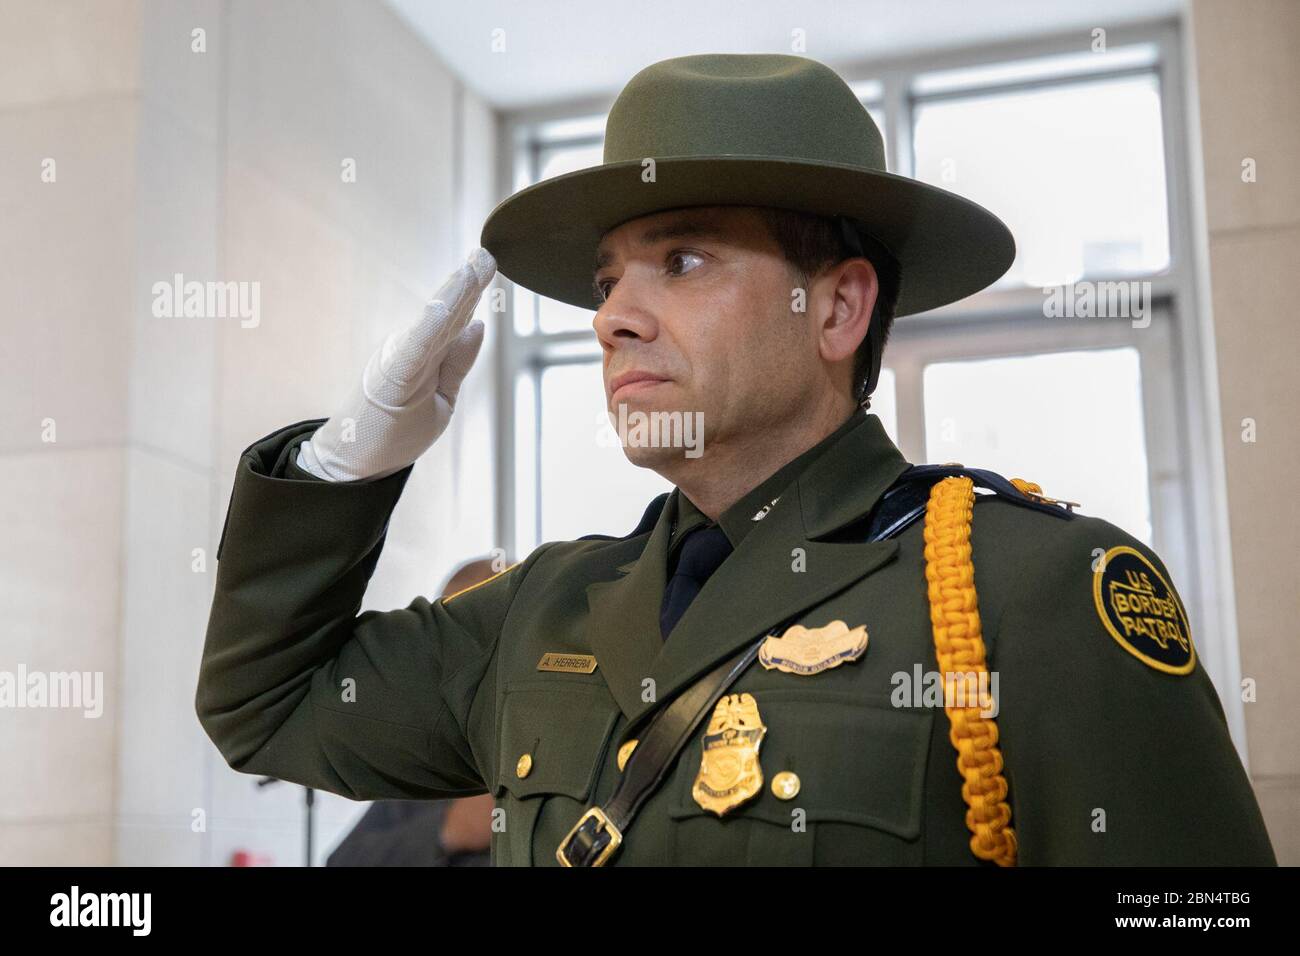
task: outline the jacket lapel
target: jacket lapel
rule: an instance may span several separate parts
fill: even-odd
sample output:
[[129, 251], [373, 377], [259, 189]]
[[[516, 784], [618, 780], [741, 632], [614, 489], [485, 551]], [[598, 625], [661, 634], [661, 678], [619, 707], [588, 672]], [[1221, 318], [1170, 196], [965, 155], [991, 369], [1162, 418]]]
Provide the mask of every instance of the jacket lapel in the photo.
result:
[[[782, 621], [820, 603], [889, 562], [897, 553], [898, 541], [833, 543], [815, 540], [806, 532], [801, 507], [806, 490], [798, 485], [786, 492], [759, 528], [752, 530], [708, 581], [680, 619], [651, 671], [658, 700], [669, 699], [712, 667]], [[651, 703], [641, 705], [633, 720], [654, 708]], [[801, 570], [795, 570], [798, 550], [802, 549]]]
[[675, 509], [675, 500], [671, 495], [666, 501], [639, 556], [617, 569], [623, 576], [589, 585], [586, 590], [589, 611], [586, 626], [587, 638], [608, 686], [621, 710], [628, 716], [642, 708], [643, 681], [650, 676], [653, 663], [663, 647], [659, 626], [659, 613], [666, 582], [666, 573], [671, 517]]
[[[782, 621], [813, 607], [888, 563], [897, 554], [898, 541], [824, 540], [841, 528], [864, 517], [908, 464], [871, 414], [808, 467], [714, 573], [680, 619], [667, 642], [661, 639], [658, 620], [664, 590], [673, 499], [666, 502], [644, 547], [622, 577], [588, 586], [587, 637], [613, 696], [632, 725], [726, 657]], [[642, 701], [645, 678], [653, 679], [654, 700]]]

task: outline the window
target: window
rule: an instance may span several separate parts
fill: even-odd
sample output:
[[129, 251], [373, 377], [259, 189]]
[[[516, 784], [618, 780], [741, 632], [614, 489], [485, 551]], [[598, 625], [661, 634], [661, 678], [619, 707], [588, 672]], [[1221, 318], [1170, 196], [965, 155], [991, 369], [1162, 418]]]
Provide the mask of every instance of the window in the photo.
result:
[[932, 363], [924, 369], [924, 388], [927, 460], [974, 463], [1009, 477], [1029, 475], [1054, 498], [1088, 502], [1090, 511], [1101, 515], [1148, 543], [1152, 540], [1145, 436], [1140, 418], [1131, 412], [1142, 405], [1139, 353], [1131, 347]]
[[629, 465], [605, 410], [602, 368], [600, 361], [553, 365], [542, 370], [540, 385], [540, 460], [541, 540], [565, 540], [593, 533], [625, 534], [637, 525], [649, 500], [673, 487], [653, 471]]
[[1169, 266], [1168, 216], [1159, 83], [1154, 71], [1135, 75], [917, 101], [914, 111], [915, 177], [967, 197], [1002, 215], [1017, 240], [1017, 258], [1001, 285], [1053, 286], [1097, 276], [1157, 275]]
[[895, 375], [890, 367], [882, 367], [877, 382], [877, 386], [872, 395], [870, 412], [878, 417], [888, 435], [896, 444], [899, 440], [897, 425], [897, 401]]

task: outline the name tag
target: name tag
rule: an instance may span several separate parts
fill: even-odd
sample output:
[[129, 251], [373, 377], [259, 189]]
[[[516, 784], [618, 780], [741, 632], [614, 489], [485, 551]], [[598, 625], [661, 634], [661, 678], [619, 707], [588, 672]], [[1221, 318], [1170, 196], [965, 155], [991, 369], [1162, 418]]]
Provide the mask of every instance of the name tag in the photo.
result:
[[542, 671], [589, 674], [594, 672], [597, 667], [597, 659], [591, 655], [571, 654], [552, 652], [545, 653], [537, 666], [537, 670]]

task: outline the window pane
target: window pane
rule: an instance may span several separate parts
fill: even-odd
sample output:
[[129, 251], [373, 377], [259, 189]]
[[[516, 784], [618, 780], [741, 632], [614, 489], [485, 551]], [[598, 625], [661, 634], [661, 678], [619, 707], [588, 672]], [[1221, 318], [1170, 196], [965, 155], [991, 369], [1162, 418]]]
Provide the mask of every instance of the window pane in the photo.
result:
[[535, 330], [536, 315], [535, 315], [537, 296], [529, 290], [520, 285], [512, 283], [514, 301], [513, 305], [514, 327], [515, 333], [520, 336], [532, 334]]
[[592, 333], [594, 342], [594, 332], [593, 323], [595, 315], [595, 306], [591, 309], [582, 309], [542, 296], [536, 296], [539, 307], [538, 313], [540, 330], [545, 333], [584, 331]]
[[1106, 519], [1149, 544], [1151, 540], [1150, 506], [1139, 356], [1135, 349], [1125, 348], [934, 364], [926, 367], [923, 378], [927, 458], [931, 463], [957, 462], [1038, 483], [1046, 496], [1082, 503], [1082, 513]]
[[849, 84], [850, 88], [860, 101], [870, 104], [876, 104], [883, 99], [884, 93], [883, 81], [877, 79], [870, 79]]
[[536, 380], [533, 374], [526, 372], [517, 376], [515, 383], [515, 435], [514, 447], [515, 495], [515, 531], [514, 554], [521, 558], [529, 554], [537, 545], [537, 500], [538, 492], [535, 468], [538, 449], [536, 438], [537, 416], [535, 387]]
[[[603, 159], [603, 138], [576, 144], [542, 148], [538, 155], [539, 179], [547, 179], [584, 168], [600, 165]], [[517, 307], [524, 306], [531, 309], [535, 298], [537, 309], [537, 323], [542, 333], [581, 331], [591, 331], [594, 309], [581, 309], [541, 296], [534, 297], [530, 294], [526, 300], [516, 298]], [[516, 328], [522, 335], [534, 331], [530, 312], [523, 321], [516, 319]]]
[[1169, 246], [1160, 96], [1156, 74], [1144, 75], [917, 103], [914, 136], [917, 178], [958, 193], [985, 206], [1007, 222], [1017, 241], [1017, 259], [1002, 283], [1039, 287], [1065, 284], [1085, 277], [1156, 273], [1169, 267]]
[[603, 139], [594, 142], [554, 147], [543, 147], [539, 152], [539, 180], [551, 178], [580, 169], [601, 165], [603, 158]]
[[671, 490], [672, 485], [649, 469], [634, 466], [628, 462], [605, 410], [601, 363], [595, 362], [550, 367], [543, 370], [541, 384], [541, 485], [542, 541], [569, 540], [588, 534], [625, 535], [636, 526], [650, 500], [661, 492]]

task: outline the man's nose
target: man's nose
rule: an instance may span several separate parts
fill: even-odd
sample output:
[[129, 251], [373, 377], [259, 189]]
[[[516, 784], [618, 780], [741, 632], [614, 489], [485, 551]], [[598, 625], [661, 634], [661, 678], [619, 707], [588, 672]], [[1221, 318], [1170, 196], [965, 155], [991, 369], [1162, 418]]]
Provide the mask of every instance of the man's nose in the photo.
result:
[[629, 343], [632, 338], [650, 342], [657, 334], [657, 322], [650, 311], [637, 301], [636, 295], [627, 280], [623, 279], [616, 283], [610, 295], [599, 307], [593, 320], [593, 327], [603, 348], [611, 351]]

